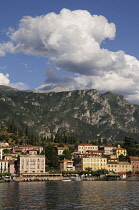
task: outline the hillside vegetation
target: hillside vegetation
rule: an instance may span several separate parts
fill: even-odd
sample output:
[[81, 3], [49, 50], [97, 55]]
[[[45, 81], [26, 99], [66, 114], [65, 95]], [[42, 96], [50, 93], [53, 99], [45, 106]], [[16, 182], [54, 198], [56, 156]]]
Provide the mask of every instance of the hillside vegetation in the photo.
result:
[[102, 139], [107, 139], [110, 141], [119, 140], [123, 140], [125, 136], [132, 136], [137, 142], [139, 138], [139, 106], [129, 103], [124, 97], [120, 95], [114, 94], [110, 92], [104, 94], [100, 94], [97, 90], [78, 90], [58, 93], [52, 92], [47, 93], [47, 92], [19, 91], [19, 90], [4, 86], [0, 86], [0, 124], [5, 123], [3, 124], [8, 125], [8, 123], [13, 121], [19, 130], [26, 132], [26, 127], [30, 133], [40, 137], [49, 137], [53, 136], [57, 134], [62, 136], [64, 135], [69, 136], [79, 141], [86, 142], [95, 141], [95, 140], [99, 141]]

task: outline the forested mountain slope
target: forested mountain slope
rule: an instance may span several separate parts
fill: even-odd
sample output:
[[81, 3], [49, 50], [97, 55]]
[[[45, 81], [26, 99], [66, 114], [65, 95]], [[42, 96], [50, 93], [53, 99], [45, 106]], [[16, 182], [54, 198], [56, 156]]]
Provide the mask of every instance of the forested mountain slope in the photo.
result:
[[0, 85], [0, 123], [4, 122], [6, 125], [9, 121], [13, 121], [17, 127], [24, 129], [28, 126], [29, 131], [35, 133], [40, 136], [46, 136], [55, 135], [56, 133], [69, 135], [73, 135], [79, 140], [86, 142], [86, 140], [95, 140], [107, 138], [109, 140], [122, 140], [126, 136], [133, 136], [137, 141], [139, 138], [139, 105], [134, 105], [128, 102], [123, 96], [115, 94], [108, 92], [104, 94], [99, 93], [97, 90], [79, 90], [63, 92], [47, 92], [23, 91]]

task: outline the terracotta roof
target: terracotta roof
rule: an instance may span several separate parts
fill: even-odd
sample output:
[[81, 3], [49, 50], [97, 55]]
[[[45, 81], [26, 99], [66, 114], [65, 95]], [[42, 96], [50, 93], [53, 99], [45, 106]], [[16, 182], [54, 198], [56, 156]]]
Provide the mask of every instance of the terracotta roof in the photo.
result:
[[137, 156], [129, 156], [130, 160], [135, 160], [139, 161], [139, 157]]
[[0, 158], [0, 162], [9, 162], [7, 160], [1, 159]]
[[125, 172], [120, 172], [117, 174], [121, 175], [125, 175], [127, 173]]
[[100, 153], [104, 153], [104, 151], [102, 150], [86, 150], [89, 152], [95, 152]]
[[8, 164], [13, 165], [15, 161], [8, 161]]
[[127, 150], [124, 148], [116, 148], [116, 150]]
[[61, 162], [74, 162], [72, 160], [64, 159], [64, 160], [59, 161]]
[[77, 146], [96, 146], [98, 145], [86, 144], [80, 144]]
[[14, 146], [14, 148], [22, 148], [26, 147], [30, 148], [31, 147], [38, 148], [42, 148], [42, 146], [30, 145], [16, 145], [18, 146]]
[[31, 149], [33, 150], [29, 150], [29, 152], [32, 151], [38, 151], [35, 149]]
[[62, 150], [69, 149], [66, 145], [65, 147], [57, 147], [58, 150]]
[[1, 146], [0, 148], [3, 149], [9, 149], [7, 148], [11, 149], [14, 147], [10, 146]]
[[54, 145], [55, 148], [60, 149], [66, 149], [64, 148], [69, 149], [69, 147], [65, 145], [66, 146], [61, 147], [56, 145], [55, 147]]

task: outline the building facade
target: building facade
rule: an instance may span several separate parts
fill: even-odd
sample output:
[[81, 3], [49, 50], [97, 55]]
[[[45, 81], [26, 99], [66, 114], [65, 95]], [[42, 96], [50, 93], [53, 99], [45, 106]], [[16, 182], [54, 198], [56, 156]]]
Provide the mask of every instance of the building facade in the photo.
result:
[[95, 157], [88, 157], [82, 158], [82, 170], [87, 170], [85, 169], [89, 168], [93, 171], [101, 169], [106, 169], [107, 162], [107, 158], [103, 157], [93, 156]]
[[116, 155], [116, 158], [119, 158], [120, 155], [127, 156], [127, 150], [123, 148], [117, 148], [113, 150], [115, 155]]
[[64, 150], [69, 150], [69, 147], [68, 146], [60, 147], [56, 146], [53, 148], [55, 148], [58, 155], [62, 155]]
[[14, 146], [13, 148], [13, 152], [16, 153], [22, 153], [20, 152], [25, 153], [26, 153], [30, 151], [31, 150], [36, 150], [39, 154], [43, 151], [43, 147], [41, 146], [26, 145], [17, 145], [19, 146]]
[[8, 173], [11, 173], [9, 174], [15, 175], [15, 165], [14, 161], [8, 161]]
[[139, 157], [137, 156], [130, 156], [129, 159], [130, 157], [130, 162], [132, 166], [132, 172], [135, 173], [137, 171], [139, 171]]
[[115, 161], [112, 162], [108, 161], [108, 163], [106, 167], [106, 168], [108, 171], [112, 171], [117, 173], [122, 172], [132, 171], [132, 166], [129, 162]]
[[82, 154], [83, 154], [87, 153], [85, 152], [89, 150], [98, 151], [98, 146], [97, 145], [87, 144], [82, 144], [78, 145], [78, 152]]
[[0, 159], [2, 159], [3, 152], [3, 148], [0, 148]]
[[113, 150], [117, 148], [116, 147], [110, 146], [104, 146], [104, 155], [112, 155], [113, 154]]
[[0, 173], [8, 173], [8, 161], [4, 160], [0, 160]]
[[71, 160], [65, 159], [61, 161], [60, 162], [60, 170], [63, 171], [75, 171], [75, 166], [73, 166], [73, 161]]
[[44, 173], [45, 171], [45, 156], [43, 155], [20, 155], [18, 158], [16, 169], [16, 170], [18, 174], [27, 173]]

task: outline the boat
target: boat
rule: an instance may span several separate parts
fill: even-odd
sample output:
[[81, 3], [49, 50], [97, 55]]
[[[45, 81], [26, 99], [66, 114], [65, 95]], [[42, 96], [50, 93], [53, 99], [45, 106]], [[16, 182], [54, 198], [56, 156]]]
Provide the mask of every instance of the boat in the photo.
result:
[[6, 182], [10, 182], [11, 180], [11, 176], [6, 176], [8, 175], [4, 176], [5, 183]]
[[62, 179], [62, 181], [67, 182], [71, 181], [71, 179]]

